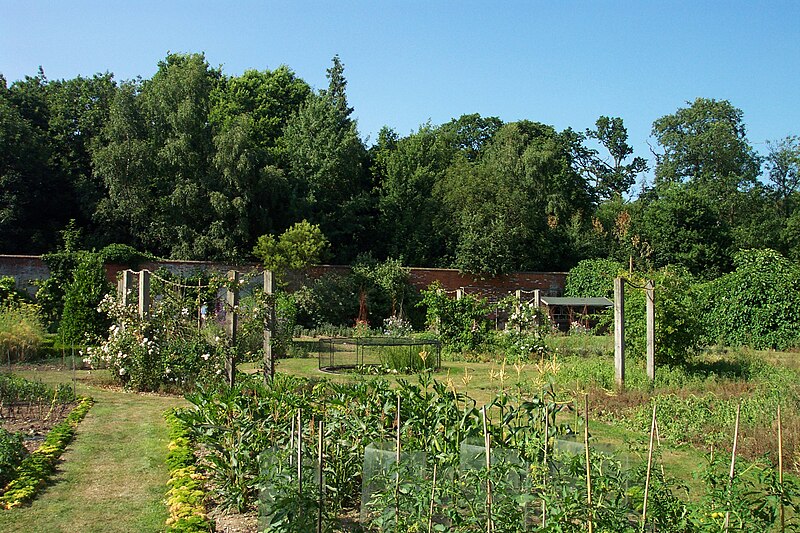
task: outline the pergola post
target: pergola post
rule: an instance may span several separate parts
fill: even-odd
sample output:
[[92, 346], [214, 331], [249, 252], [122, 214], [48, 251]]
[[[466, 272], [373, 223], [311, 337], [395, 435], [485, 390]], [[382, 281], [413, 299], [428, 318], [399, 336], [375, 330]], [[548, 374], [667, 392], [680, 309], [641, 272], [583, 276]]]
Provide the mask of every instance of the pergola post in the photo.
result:
[[624, 389], [625, 375], [625, 352], [624, 317], [624, 281], [621, 277], [614, 278], [614, 348], [615, 380], [618, 391]]
[[645, 287], [646, 295], [646, 356], [647, 376], [652, 384], [655, 379], [655, 317], [654, 294], [654, 284], [652, 280], [648, 280]]
[[235, 383], [236, 361], [236, 349], [238, 318], [237, 316], [239, 299], [239, 275], [237, 271], [231, 270], [228, 274], [229, 285], [226, 292], [226, 305], [225, 326], [228, 342], [229, 343], [225, 363], [226, 376], [229, 387], [233, 387]]

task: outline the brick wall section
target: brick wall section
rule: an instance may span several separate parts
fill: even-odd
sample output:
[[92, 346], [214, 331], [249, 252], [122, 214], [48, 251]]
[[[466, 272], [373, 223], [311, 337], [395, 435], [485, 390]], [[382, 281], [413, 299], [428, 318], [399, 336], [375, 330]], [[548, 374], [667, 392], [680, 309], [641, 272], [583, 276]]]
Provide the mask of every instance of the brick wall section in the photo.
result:
[[[487, 279], [463, 273], [453, 269], [411, 268], [410, 276], [412, 285], [419, 289], [426, 288], [435, 281], [439, 281], [447, 292], [453, 292], [461, 288], [468, 294], [474, 294], [495, 301], [517, 290], [531, 291], [539, 288], [543, 295], [559, 296], [563, 294], [566, 276], [564, 272], [519, 272]], [[49, 276], [49, 270], [39, 256], [22, 256], [0, 255], [0, 276], [11, 276], [17, 279], [18, 286], [35, 293], [35, 288], [29, 281], [45, 279]], [[240, 264], [236, 265], [209, 261], [159, 261], [142, 263], [138, 268], [155, 271], [163, 267], [175, 274], [186, 276], [202, 271], [224, 273], [230, 270], [237, 270], [241, 272], [257, 272], [261, 270], [260, 264], [252, 263]], [[290, 288], [299, 286], [305, 278], [315, 279], [329, 273], [347, 274], [350, 270], [348, 266], [330, 265], [311, 266], [306, 272], [289, 274], [288, 278]], [[119, 272], [126, 269], [124, 265], [106, 264], [106, 274], [109, 282], [115, 283]]]
[[49, 269], [39, 256], [26, 256], [0, 255], [0, 277], [11, 276], [17, 281], [17, 287], [22, 290], [25, 290], [31, 294], [35, 294], [37, 288], [32, 283], [32, 281], [48, 279], [50, 273]]

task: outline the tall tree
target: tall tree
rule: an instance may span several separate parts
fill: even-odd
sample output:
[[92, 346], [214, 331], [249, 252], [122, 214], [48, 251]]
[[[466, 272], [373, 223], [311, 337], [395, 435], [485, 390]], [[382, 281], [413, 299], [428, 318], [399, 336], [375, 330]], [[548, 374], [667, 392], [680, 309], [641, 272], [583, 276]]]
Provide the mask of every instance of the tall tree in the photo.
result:
[[576, 214], [587, 211], [590, 206], [590, 198], [585, 180], [572, 168], [573, 136], [568, 132], [558, 133], [551, 126], [525, 121], [503, 125], [495, 134], [482, 159], [474, 164], [463, 158], [457, 159], [434, 189], [442, 204], [440, 224], [453, 230], [449, 233], [450, 245], [455, 257], [454, 265], [464, 271], [494, 275], [520, 269], [552, 268], [563, 261], [557, 242], [562, 238], [561, 228]]
[[663, 148], [664, 152], [656, 155], [656, 187], [664, 184], [687, 183], [706, 194], [719, 208], [728, 223], [734, 223], [736, 212], [741, 199], [740, 193], [755, 185], [760, 171], [760, 160], [747, 139], [742, 111], [726, 100], [698, 98], [687, 107], [678, 109], [676, 113], [662, 117], [653, 123], [652, 134]]
[[311, 95], [303, 106], [287, 123], [282, 141], [294, 204], [295, 220], [305, 219], [320, 226], [323, 232], [330, 240], [335, 258], [340, 261], [350, 260], [358, 253], [364, 229], [372, 223], [365, 217], [370, 207], [367, 176], [365, 172], [366, 150], [358, 135], [355, 122], [350, 117], [351, 110], [347, 104], [345, 92], [346, 82], [342, 72], [343, 66], [336, 56], [328, 72], [329, 86], [327, 90]]
[[0, 253], [42, 253], [55, 243], [52, 238], [57, 231], [59, 223], [42, 214], [58, 214], [58, 204], [53, 202], [58, 198], [57, 182], [53, 180], [48, 165], [50, 154], [46, 139], [40, 130], [24, 117], [6, 85], [6, 80], [0, 75]]
[[596, 122], [594, 129], [587, 129], [585, 134], [588, 138], [596, 140], [604, 147], [608, 154], [607, 158], [601, 157], [598, 151], [593, 149], [587, 149], [579, 151], [576, 161], [592, 182], [594, 190], [599, 199], [619, 198], [630, 190], [638, 175], [648, 171], [647, 161], [641, 157], [635, 157], [628, 163], [624, 163], [633, 153], [633, 149], [628, 142], [628, 133], [622, 119], [618, 117], [600, 116]]
[[789, 136], [776, 142], [768, 142], [769, 152], [765, 160], [767, 178], [777, 202], [784, 216], [790, 216], [793, 207], [790, 203], [790, 199], [797, 191], [800, 184], [800, 138], [795, 136]]

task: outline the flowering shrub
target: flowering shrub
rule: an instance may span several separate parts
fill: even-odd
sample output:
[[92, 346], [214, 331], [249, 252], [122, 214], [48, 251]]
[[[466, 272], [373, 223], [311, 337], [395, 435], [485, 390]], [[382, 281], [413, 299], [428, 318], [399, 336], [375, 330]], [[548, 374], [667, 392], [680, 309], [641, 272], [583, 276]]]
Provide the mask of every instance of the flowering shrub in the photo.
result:
[[214, 379], [222, 373], [226, 343], [218, 334], [209, 339], [203, 330], [198, 330], [197, 323], [186, 320], [191, 314], [188, 309], [175, 315], [162, 301], [154, 303], [150, 316], [144, 320], [139, 317], [134, 306], [125, 307], [111, 296], [105, 296], [100, 305], [100, 310], [108, 314], [115, 323], [109, 328], [108, 338], [101, 339], [97, 347], [89, 347], [83, 352], [84, 362], [95, 368], [108, 368], [118, 383], [136, 390], [156, 390], [164, 386], [184, 389], [192, 388], [198, 380]]
[[506, 360], [511, 363], [528, 361], [532, 359], [538, 360], [548, 355], [548, 348], [541, 336], [513, 330], [507, 330], [501, 334], [501, 343], [502, 347], [505, 351]]
[[412, 325], [409, 322], [398, 316], [392, 316], [387, 318], [383, 322], [383, 331], [386, 336], [403, 337], [410, 335], [413, 331]]

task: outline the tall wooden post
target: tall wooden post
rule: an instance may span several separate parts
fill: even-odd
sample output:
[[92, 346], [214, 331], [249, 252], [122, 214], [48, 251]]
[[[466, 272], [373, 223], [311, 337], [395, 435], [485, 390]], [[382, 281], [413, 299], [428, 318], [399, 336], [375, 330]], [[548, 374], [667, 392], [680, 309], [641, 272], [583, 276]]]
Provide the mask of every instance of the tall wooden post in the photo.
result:
[[615, 378], [617, 389], [621, 391], [624, 387], [625, 375], [625, 358], [624, 313], [624, 279], [617, 277], [614, 281], [614, 348]]
[[272, 349], [271, 337], [275, 322], [275, 307], [274, 302], [271, 297], [274, 291], [272, 271], [264, 271], [263, 276], [263, 290], [268, 302], [267, 314], [265, 318], [263, 340], [263, 347], [264, 357], [263, 361], [264, 373], [265, 384], [274, 377], [275, 367]]
[[654, 284], [652, 280], [648, 280], [645, 287], [646, 293], [646, 356], [647, 376], [651, 383], [655, 381], [655, 318], [654, 295]]
[[534, 306], [537, 310], [541, 308], [541, 290], [539, 289], [535, 289], [534, 292]]
[[463, 297], [464, 292], [463, 288], [459, 288], [456, 292], [456, 298], [457, 300], [461, 300]]
[[235, 383], [236, 361], [236, 356], [235, 352], [238, 321], [237, 317], [239, 298], [239, 275], [237, 271], [232, 270], [228, 272], [229, 286], [226, 293], [226, 305], [225, 326], [229, 348], [226, 355], [226, 375], [229, 387], [233, 387]]
[[518, 332], [521, 331], [521, 321], [522, 309], [521, 307], [522, 291], [518, 289], [515, 292], [515, 310], [517, 318], [517, 324], [516, 328]]
[[133, 272], [130, 270], [124, 270], [118, 282], [118, 299], [125, 308], [130, 302], [130, 292], [132, 291], [133, 283]]
[[144, 318], [149, 314], [150, 302], [150, 272], [146, 270], [142, 270], [139, 274], [139, 285], [138, 289], [139, 295], [138, 308], [140, 318]]

